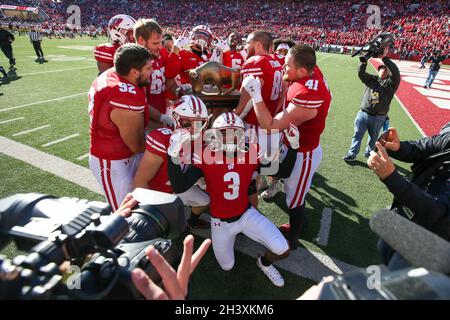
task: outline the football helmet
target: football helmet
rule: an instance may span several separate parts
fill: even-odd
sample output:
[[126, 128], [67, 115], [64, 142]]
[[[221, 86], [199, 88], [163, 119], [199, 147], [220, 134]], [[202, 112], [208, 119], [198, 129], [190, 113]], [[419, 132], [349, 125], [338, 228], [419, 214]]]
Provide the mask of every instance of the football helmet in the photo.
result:
[[172, 108], [172, 116], [175, 122], [175, 129], [189, 129], [191, 134], [191, 140], [195, 140], [202, 134], [208, 123], [208, 114], [206, 106], [201, 99], [195, 96], [191, 95], [184, 95], [178, 99], [175, 103]]
[[211, 145], [211, 148], [216, 151], [224, 151], [228, 153], [232, 153], [238, 151], [245, 151], [245, 143], [244, 124], [242, 120], [233, 112], [226, 112], [219, 115], [215, 120], [212, 125], [213, 136], [214, 138]]
[[136, 22], [135, 19], [128, 15], [120, 14], [112, 17], [108, 24], [108, 33], [112, 43], [122, 45], [126, 43], [131, 43], [135, 42], [133, 35], [133, 28]]
[[189, 35], [190, 43], [191, 46], [195, 46], [196, 47], [203, 52], [206, 51], [204, 50], [209, 51], [213, 40], [213, 34], [211, 30], [208, 26], [204, 25], [200, 25], [193, 28]]

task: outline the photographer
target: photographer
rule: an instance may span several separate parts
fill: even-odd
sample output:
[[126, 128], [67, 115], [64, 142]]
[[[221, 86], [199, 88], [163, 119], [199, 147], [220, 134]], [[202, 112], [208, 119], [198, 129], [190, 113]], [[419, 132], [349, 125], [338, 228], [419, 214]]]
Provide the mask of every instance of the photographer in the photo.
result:
[[[381, 180], [395, 197], [392, 205], [392, 209], [448, 241], [450, 240], [450, 121], [438, 135], [423, 138], [416, 141], [400, 141], [396, 128], [391, 128], [386, 141], [377, 142], [376, 147], [380, 150], [376, 153], [372, 151], [367, 164]], [[399, 269], [410, 265], [405, 259], [389, 247], [384, 241], [380, 240], [379, 247], [385, 264], [391, 269]], [[390, 156], [401, 161], [413, 163], [411, 176], [409, 180], [400, 175], [396, 170]]]
[[[132, 271], [132, 279], [133, 283], [140, 293], [148, 300], [180, 300], [185, 299], [188, 292], [188, 285], [190, 276], [201, 260], [211, 244], [211, 239], [206, 239], [193, 255], [194, 237], [188, 234], [183, 243], [184, 248], [182, 257], [177, 272], [172, 267], [164, 258], [153, 246], [149, 246], [146, 250], [147, 257], [161, 277], [164, 284], [164, 288], [158, 287], [142, 269], [136, 269]], [[133, 198], [131, 194], [128, 194], [119, 208], [115, 213], [120, 215], [125, 218], [130, 216], [132, 209], [137, 205], [137, 201]]]
[[384, 64], [378, 66], [378, 76], [372, 75], [366, 72], [367, 64], [367, 60], [363, 60], [359, 68], [358, 75], [360, 79], [366, 86], [365, 92], [361, 103], [360, 110], [357, 115], [355, 121], [354, 133], [349, 151], [343, 158], [344, 161], [349, 162], [355, 161], [357, 155], [360, 149], [362, 140], [367, 130], [369, 134], [368, 144], [364, 154], [367, 159], [371, 150], [373, 150], [376, 140], [389, 111], [390, 104], [400, 83], [400, 73], [398, 67], [386, 56], [388, 52], [388, 47], [386, 47], [381, 57]]

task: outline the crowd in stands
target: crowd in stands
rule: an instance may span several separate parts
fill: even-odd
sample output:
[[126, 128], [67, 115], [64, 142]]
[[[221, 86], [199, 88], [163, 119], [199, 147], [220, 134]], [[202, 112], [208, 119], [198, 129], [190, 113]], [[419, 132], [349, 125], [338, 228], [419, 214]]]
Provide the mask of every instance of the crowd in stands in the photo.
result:
[[[0, 4], [17, 4], [40, 6], [49, 16], [53, 23], [65, 24], [65, 20], [69, 15], [65, 12], [68, 5], [75, 4], [81, 7], [81, 22], [84, 30], [95, 30], [106, 35], [106, 26], [111, 16], [118, 14], [127, 14], [137, 18], [142, 16], [155, 18], [164, 27], [176, 35], [199, 24], [208, 24], [217, 36], [225, 36], [232, 30], [236, 30], [244, 36], [253, 30], [264, 29], [273, 32], [277, 37], [288, 38], [317, 46], [328, 44], [347, 46], [358, 46], [363, 45], [381, 31], [395, 32], [395, 50], [405, 56], [418, 55], [432, 48], [448, 52], [450, 33], [450, 0], [429, 1], [403, 0], [375, 0], [367, 1], [349, 0], [336, 2], [321, 0], [294, 1], [290, 0], [271, 1], [267, 0], [240, 0], [227, 2], [216, 0], [197, 0], [180, 2], [176, 0], [143, 0], [139, 1], [119, 0], [76, 0], [55, 2], [51, 0], [0, 0]], [[381, 16], [380, 28], [369, 29], [366, 24], [372, 13], [366, 13], [369, 5], [379, 5]]]

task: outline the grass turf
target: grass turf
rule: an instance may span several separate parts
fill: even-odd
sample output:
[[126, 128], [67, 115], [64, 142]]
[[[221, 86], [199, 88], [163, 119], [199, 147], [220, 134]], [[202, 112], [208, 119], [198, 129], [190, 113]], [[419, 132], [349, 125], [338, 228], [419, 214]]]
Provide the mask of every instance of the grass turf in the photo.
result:
[[[324, 73], [333, 94], [333, 101], [321, 142], [323, 149], [323, 161], [314, 178], [312, 187], [306, 199], [310, 225], [302, 240], [305, 246], [354, 265], [363, 267], [380, 262], [376, 248], [376, 237], [369, 229], [368, 220], [375, 211], [390, 204], [392, 197], [381, 182], [367, 167], [363, 156], [359, 154], [358, 161], [349, 166], [341, 159], [348, 150], [353, 132], [353, 124], [364, 88], [357, 76], [358, 59], [353, 59], [348, 56], [318, 53], [318, 64]], [[10, 79], [0, 85], [0, 122], [20, 117], [24, 119], [0, 125], [0, 135], [87, 167], [87, 159], [79, 161], [75, 159], [88, 152], [89, 141], [86, 93], [97, 73], [92, 52], [82, 46], [93, 46], [105, 40], [93, 40], [85, 38], [43, 40], [43, 50], [49, 62], [42, 64], [34, 62], [34, 53], [27, 37], [19, 37], [13, 46], [17, 62], [16, 78], [12, 73]], [[193, 277], [192, 297], [198, 299], [221, 299], [228, 298], [251, 299], [291, 299], [298, 296], [313, 282], [283, 270], [287, 286], [281, 289], [273, 287], [257, 268], [254, 259], [236, 252], [236, 267], [230, 272], [221, 271], [210, 250]], [[102, 197], [73, 184], [7, 156], [0, 155], [0, 197], [20, 192], [38, 192], [92, 199], [102, 199]], [[399, 129], [401, 139], [417, 139], [420, 134], [396, 100], [391, 103], [390, 124]], [[260, 210], [276, 224], [288, 222], [282, 193], [270, 204], [260, 200]], [[324, 207], [332, 208], [332, 223], [327, 247], [316, 246], [315, 241], [320, 227], [321, 213]], [[46, 143], [79, 132], [79, 137], [48, 147], [41, 146]], [[3, 109], [79, 94], [84, 94], [62, 100], [46, 102], [2, 112]], [[16, 133], [47, 124], [51, 127], [30, 134], [12, 136]], [[409, 165], [399, 164], [399, 172], [406, 173]], [[14, 255], [14, 247], [8, 246], [7, 255]], [[3, 55], [0, 59], [0, 65], [8, 65]]]

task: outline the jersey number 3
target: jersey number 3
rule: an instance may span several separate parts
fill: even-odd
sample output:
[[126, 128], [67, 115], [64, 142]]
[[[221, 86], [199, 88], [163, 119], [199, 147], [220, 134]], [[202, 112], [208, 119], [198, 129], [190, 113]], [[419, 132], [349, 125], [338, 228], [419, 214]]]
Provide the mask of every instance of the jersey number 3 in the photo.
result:
[[231, 182], [228, 186], [229, 190], [231, 191], [224, 192], [224, 198], [227, 200], [233, 200], [237, 199], [239, 195], [240, 179], [239, 174], [235, 172], [227, 172], [224, 176], [224, 182]]

